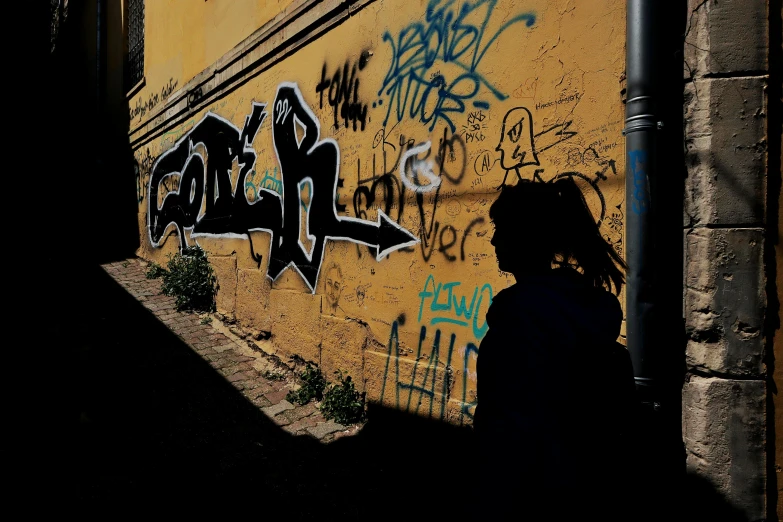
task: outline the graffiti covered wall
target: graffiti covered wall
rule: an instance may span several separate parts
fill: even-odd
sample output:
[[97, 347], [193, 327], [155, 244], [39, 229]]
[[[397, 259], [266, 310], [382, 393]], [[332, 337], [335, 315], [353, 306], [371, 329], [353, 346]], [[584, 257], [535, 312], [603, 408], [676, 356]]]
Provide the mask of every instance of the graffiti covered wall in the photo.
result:
[[[460, 423], [470, 422], [475, 404], [475, 360], [486, 329], [485, 315], [494, 295], [514, 282], [510, 275], [497, 270], [488, 212], [500, 186], [528, 178], [546, 182], [568, 175], [580, 184], [605, 237], [623, 253], [624, 200], [621, 85], [624, 63], [625, 3], [615, 0], [601, 2], [468, 0], [378, 0], [359, 4], [349, 16], [262, 70], [237, 69], [241, 81], [205, 106], [190, 110], [173, 125], [163, 123], [135, 142], [141, 257], [161, 263], [183, 245], [197, 244], [206, 249], [219, 277], [218, 309], [282, 357], [297, 355], [320, 364], [327, 377], [336, 369], [346, 370], [374, 401], [414, 413]], [[197, 36], [182, 34], [184, 48]], [[183, 75], [179, 85], [196, 84]], [[175, 78], [162, 68], [159, 78]]]

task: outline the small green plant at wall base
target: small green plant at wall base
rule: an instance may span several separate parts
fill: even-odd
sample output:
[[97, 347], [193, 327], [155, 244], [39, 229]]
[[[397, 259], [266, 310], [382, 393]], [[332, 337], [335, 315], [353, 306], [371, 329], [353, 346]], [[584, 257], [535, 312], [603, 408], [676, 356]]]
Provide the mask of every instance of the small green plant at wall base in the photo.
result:
[[200, 323], [202, 325], [207, 325], [212, 323], [212, 317], [210, 316], [205, 316], [201, 318]]
[[162, 291], [165, 295], [174, 296], [176, 309], [182, 311], [211, 312], [215, 311], [215, 298], [217, 291], [217, 279], [213, 269], [208, 261], [206, 252], [198, 246], [184, 248], [182, 252], [168, 257], [167, 270], [162, 276], [163, 282]]
[[288, 392], [286, 399], [290, 402], [302, 405], [309, 403], [313, 399], [318, 400], [322, 400], [324, 390], [326, 386], [326, 381], [319, 368], [311, 363], [307, 363], [305, 368], [299, 376], [301, 387], [297, 390]]
[[323, 401], [319, 407], [327, 420], [333, 420], [340, 424], [346, 425], [359, 422], [364, 419], [365, 413], [365, 397], [364, 393], [359, 393], [355, 388], [350, 376], [344, 377], [341, 371], [334, 372], [338, 378], [338, 382], [330, 383], [324, 393]]
[[261, 375], [265, 378], [269, 380], [281, 380], [285, 379], [285, 375], [281, 373], [277, 373], [269, 371], [270, 370], [264, 370]]
[[151, 262], [146, 270], [145, 275], [147, 279], [156, 279], [161, 278], [165, 273], [166, 275], [166, 270], [161, 266], [155, 262]]

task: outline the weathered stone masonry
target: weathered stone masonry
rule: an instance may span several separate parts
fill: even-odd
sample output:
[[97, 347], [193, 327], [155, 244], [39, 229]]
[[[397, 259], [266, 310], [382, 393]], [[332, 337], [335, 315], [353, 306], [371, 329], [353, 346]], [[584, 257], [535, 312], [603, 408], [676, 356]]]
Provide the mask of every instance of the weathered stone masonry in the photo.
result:
[[685, 241], [685, 320], [687, 336], [686, 361], [688, 371], [683, 391], [683, 433], [689, 470], [707, 478], [735, 505], [743, 510], [750, 521], [766, 519], [766, 379], [764, 321], [767, 304], [764, 253], [766, 237], [767, 140], [768, 26], [767, 4], [762, 1], [692, 1], [685, 45], [685, 131], [688, 178], [686, 182], [684, 227]]

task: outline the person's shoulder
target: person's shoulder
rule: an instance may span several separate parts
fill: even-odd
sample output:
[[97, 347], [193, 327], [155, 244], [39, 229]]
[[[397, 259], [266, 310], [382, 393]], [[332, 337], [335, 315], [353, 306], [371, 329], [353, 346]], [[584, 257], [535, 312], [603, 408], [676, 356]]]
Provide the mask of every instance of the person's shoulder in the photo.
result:
[[523, 279], [510, 286], [499, 291], [492, 299], [492, 304], [497, 303], [520, 306], [534, 299], [537, 293], [538, 285], [533, 284], [529, 281]]
[[606, 309], [611, 313], [622, 318], [622, 307], [618, 296], [605, 288], [596, 288], [595, 291], [597, 297], [596, 298], [600, 303], [601, 307]]
[[493, 296], [487, 315], [487, 319], [490, 324], [498, 325], [499, 321], [506, 322], [512, 321], [516, 322], [530, 315], [532, 309], [535, 308], [537, 301], [529, 289], [518, 282], [510, 286], [501, 290]]
[[552, 273], [557, 273], [559, 277], [569, 285], [577, 292], [586, 296], [593, 302], [596, 307], [622, 315], [622, 310], [620, 302], [617, 296], [606, 288], [602, 286], [597, 286], [584, 275], [576, 270], [565, 268], [555, 270]]

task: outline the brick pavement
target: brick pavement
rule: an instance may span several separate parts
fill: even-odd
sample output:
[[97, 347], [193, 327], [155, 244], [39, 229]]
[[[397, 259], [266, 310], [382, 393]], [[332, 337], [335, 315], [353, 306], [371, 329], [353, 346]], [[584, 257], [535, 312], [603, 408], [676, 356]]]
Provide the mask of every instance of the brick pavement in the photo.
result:
[[106, 272], [215, 370], [262, 413], [288, 433], [299, 436], [309, 436], [326, 443], [347, 436], [355, 435], [361, 431], [362, 425], [345, 426], [326, 420], [315, 404], [295, 405], [284, 399], [288, 391], [297, 389], [296, 379], [292, 370], [275, 357], [261, 351], [255, 342], [248, 341], [237, 329], [223, 323], [216, 314], [201, 314], [193, 312], [180, 312], [176, 310], [174, 297], [164, 295], [161, 290], [162, 283], [161, 279], [147, 279], [145, 274], [147, 263], [137, 257], [101, 265]]

